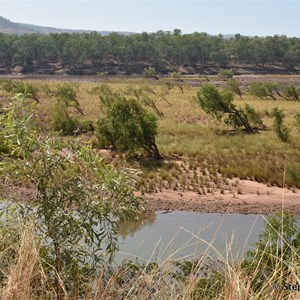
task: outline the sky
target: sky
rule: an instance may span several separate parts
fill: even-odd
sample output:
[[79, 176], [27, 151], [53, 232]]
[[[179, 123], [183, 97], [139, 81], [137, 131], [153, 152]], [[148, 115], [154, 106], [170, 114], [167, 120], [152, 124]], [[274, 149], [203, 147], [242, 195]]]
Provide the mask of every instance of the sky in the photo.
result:
[[28, 1], [0, 1], [0, 15], [14, 22], [18, 22], [51, 27], [70, 29], [83, 29], [103, 31], [154, 32], [159, 30], [168, 31], [175, 29], [181, 29], [183, 33], [204, 32], [211, 34], [239, 34], [251, 36], [283, 35], [300, 37], [300, 1], [262, 1], [258, 0], [250, 1], [220, 1], [200, 1], [173, 1], [169, 0], [161, 1], [156, 0], [150, 1], [137, 0], [133, 1], [78, 1], [48, 1], [44, 0]]

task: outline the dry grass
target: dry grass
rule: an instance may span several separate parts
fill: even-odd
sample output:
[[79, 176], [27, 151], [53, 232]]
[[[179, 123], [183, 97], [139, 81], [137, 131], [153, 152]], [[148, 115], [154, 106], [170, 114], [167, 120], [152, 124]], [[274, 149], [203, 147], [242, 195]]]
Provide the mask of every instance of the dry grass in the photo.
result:
[[36, 241], [32, 226], [27, 224], [27, 226], [22, 233], [20, 243], [17, 249], [17, 260], [15, 264], [11, 266], [9, 273], [0, 294], [2, 300], [19, 300], [38, 299], [37, 297], [41, 289], [46, 287], [42, 285], [45, 280], [45, 275], [41, 266], [39, 251]]
[[[173, 263], [176, 255], [182, 249], [177, 249], [165, 259], [158, 259], [156, 263], [151, 265], [124, 264], [112, 273], [105, 268], [101, 268], [93, 280], [87, 283], [81, 295], [73, 292], [65, 292], [63, 299], [108, 300], [140, 299], [151, 300], [178, 299], [182, 300], [193, 299], [226, 299], [230, 300], [241, 299], [255, 300], [262, 299], [285, 299], [289, 300], [298, 299], [298, 291], [286, 291], [282, 289], [284, 283], [295, 284], [299, 282], [299, 255], [292, 250], [288, 270], [288, 278], [281, 265], [288, 263], [281, 260], [280, 254], [276, 259], [272, 273], [265, 277], [259, 288], [255, 288], [258, 276], [264, 264], [263, 255], [259, 254], [253, 262], [253, 271], [249, 273], [244, 268], [241, 261], [236, 260], [231, 251], [232, 240], [228, 245], [224, 255], [214, 248], [213, 241], [208, 242], [201, 239], [201, 235], [190, 233], [192, 238], [206, 243], [207, 247], [202, 256], [191, 261], [187, 273], [176, 273], [180, 264], [175, 267]], [[22, 233], [20, 242], [14, 246], [18, 247], [16, 263], [11, 265], [7, 278], [0, 288], [1, 300], [19, 300], [56, 299], [55, 293], [45, 283], [49, 280], [43, 271], [38, 246], [33, 233], [33, 229], [30, 225]], [[279, 290], [272, 288], [279, 279], [282, 283]], [[208, 261], [210, 251], [216, 254]], [[183, 275], [176, 278], [172, 274]], [[183, 267], [185, 261], [181, 261]]]

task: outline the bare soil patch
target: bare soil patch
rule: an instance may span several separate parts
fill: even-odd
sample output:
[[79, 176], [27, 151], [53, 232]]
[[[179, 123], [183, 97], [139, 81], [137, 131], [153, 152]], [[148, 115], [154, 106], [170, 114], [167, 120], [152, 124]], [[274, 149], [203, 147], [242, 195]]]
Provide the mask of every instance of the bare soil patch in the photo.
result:
[[300, 190], [294, 190], [292, 191], [284, 188], [274, 187], [269, 187], [264, 184], [255, 182], [248, 180], [239, 180], [239, 187], [243, 189], [243, 194], [225, 192], [224, 194], [218, 191], [212, 194], [200, 195], [198, 193], [191, 191], [180, 192], [172, 190], [164, 190], [160, 192], [148, 194], [145, 195], [146, 203], [146, 208], [153, 211], [158, 210], [176, 210], [193, 211], [213, 213], [231, 213], [254, 214], [266, 214], [275, 212], [281, 210], [282, 208], [295, 214], [300, 214]]

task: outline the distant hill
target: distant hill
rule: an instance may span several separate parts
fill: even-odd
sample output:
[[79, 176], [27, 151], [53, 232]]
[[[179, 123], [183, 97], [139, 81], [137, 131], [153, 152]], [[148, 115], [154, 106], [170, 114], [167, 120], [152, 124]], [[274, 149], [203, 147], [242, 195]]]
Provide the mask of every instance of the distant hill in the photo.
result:
[[[19, 23], [11, 22], [11, 21], [0, 16], [0, 31], [1, 33], [10, 34], [16, 34], [21, 35], [19, 34], [34, 33], [44, 34], [57, 33], [81, 33], [86, 32], [88, 33], [94, 31], [92, 30], [78, 30], [64, 29], [49, 27], [40, 26], [28, 24]], [[100, 34], [103, 35], [107, 35], [112, 32], [108, 31], [96, 31]], [[117, 32], [120, 34], [128, 35], [133, 34], [132, 32]]]

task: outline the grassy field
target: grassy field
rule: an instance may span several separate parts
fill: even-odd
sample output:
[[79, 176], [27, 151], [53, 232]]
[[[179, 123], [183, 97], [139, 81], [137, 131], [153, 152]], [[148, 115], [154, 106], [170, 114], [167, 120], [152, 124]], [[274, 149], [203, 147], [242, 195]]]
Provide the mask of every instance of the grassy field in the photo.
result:
[[[294, 118], [295, 114], [300, 111], [300, 103], [295, 101], [279, 100], [262, 100], [245, 93], [242, 101], [237, 95], [233, 102], [239, 107], [243, 107], [246, 103], [254, 107], [261, 116], [264, 124], [267, 126], [266, 130], [250, 135], [240, 131], [234, 131], [223, 123], [215, 120], [201, 109], [195, 97], [204, 78], [196, 78], [192, 82], [187, 80], [178, 87], [175, 81], [174, 88], [168, 89], [166, 84], [169, 80], [115, 79], [92, 82], [74, 81], [72, 84], [77, 92], [77, 98], [84, 113], [72, 112], [81, 120], [91, 120], [95, 126], [98, 119], [104, 112], [100, 105], [99, 96], [91, 93], [92, 89], [104, 83], [124, 95], [129, 86], [136, 89], [147, 86], [152, 90], [151, 98], [155, 101], [156, 106], [164, 115], [159, 118], [157, 142], [159, 149], [165, 160], [161, 162], [156, 162], [150, 159], [128, 159], [128, 154], [126, 164], [143, 170], [139, 185], [142, 192], [159, 190], [166, 188], [188, 190], [195, 190], [203, 194], [213, 188], [226, 189], [231, 189], [226, 180], [237, 176], [241, 179], [248, 179], [272, 185], [282, 186], [284, 172], [286, 174], [285, 183], [289, 188], [300, 187], [300, 133]], [[43, 81], [33, 80], [29, 82], [38, 87], [40, 103], [36, 107], [39, 118], [40, 127], [45, 131], [50, 130], [50, 121], [56, 100], [45, 93], [47, 89], [52, 90], [63, 81]], [[282, 109], [286, 116], [284, 121], [291, 133], [291, 140], [288, 144], [280, 141], [273, 130], [271, 112], [274, 107]], [[124, 164], [119, 155], [111, 152], [110, 159], [116, 164]], [[92, 141], [97, 148], [97, 140], [94, 135], [89, 134], [84, 139]], [[7, 92], [2, 91], [2, 96], [9, 96]], [[295, 79], [294, 75], [291, 79]]]
[[[162, 155], [167, 159], [157, 167], [150, 162], [137, 165], [147, 172], [143, 175], [148, 185], [145, 189], [150, 190], [161, 189], [165, 180], [164, 171], [168, 172], [169, 187], [174, 188], [178, 182], [185, 187], [192, 186], [194, 190], [201, 188], [201, 178], [205, 172], [212, 177], [216, 174], [221, 174], [224, 179], [233, 177], [246, 178], [272, 185], [282, 186], [283, 174], [286, 170], [286, 184], [290, 187], [300, 187], [300, 135], [294, 119], [295, 114], [300, 111], [300, 104], [295, 101], [278, 100], [274, 101], [258, 99], [246, 94], [241, 101], [237, 95], [234, 101], [237, 106], [242, 107], [247, 103], [254, 107], [260, 114], [267, 129], [252, 135], [248, 135], [242, 132], [233, 132], [231, 128], [220, 122], [216, 121], [202, 110], [194, 98], [202, 80], [199, 79], [198, 83], [191, 85], [187, 83], [183, 85], [183, 92], [177, 87], [167, 90], [163, 81], [129, 80], [112, 80], [104, 82], [115, 90], [124, 91], [128, 86], [139, 88], [147, 85], [156, 93], [153, 97], [157, 106], [164, 116], [159, 119], [157, 142]], [[98, 96], [90, 93], [92, 89], [101, 83], [79, 82], [73, 84], [78, 88], [77, 96], [84, 113], [81, 119], [90, 120], [95, 124], [102, 113]], [[283, 143], [277, 137], [272, 127], [273, 120], [270, 113], [274, 107], [282, 108], [286, 116], [285, 123], [290, 130], [292, 138], [290, 143]], [[41, 104], [37, 106], [41, 122], [41, 127], [47, 130], [51, 114], [56, 100], [40, 92]], [[34, 81], [33, 83], [38, 86], [48, 85], [50, 89], [56, 86], [56, 82], [44, 82]], [[90, 138], [97, 144], [96, 137]]]

